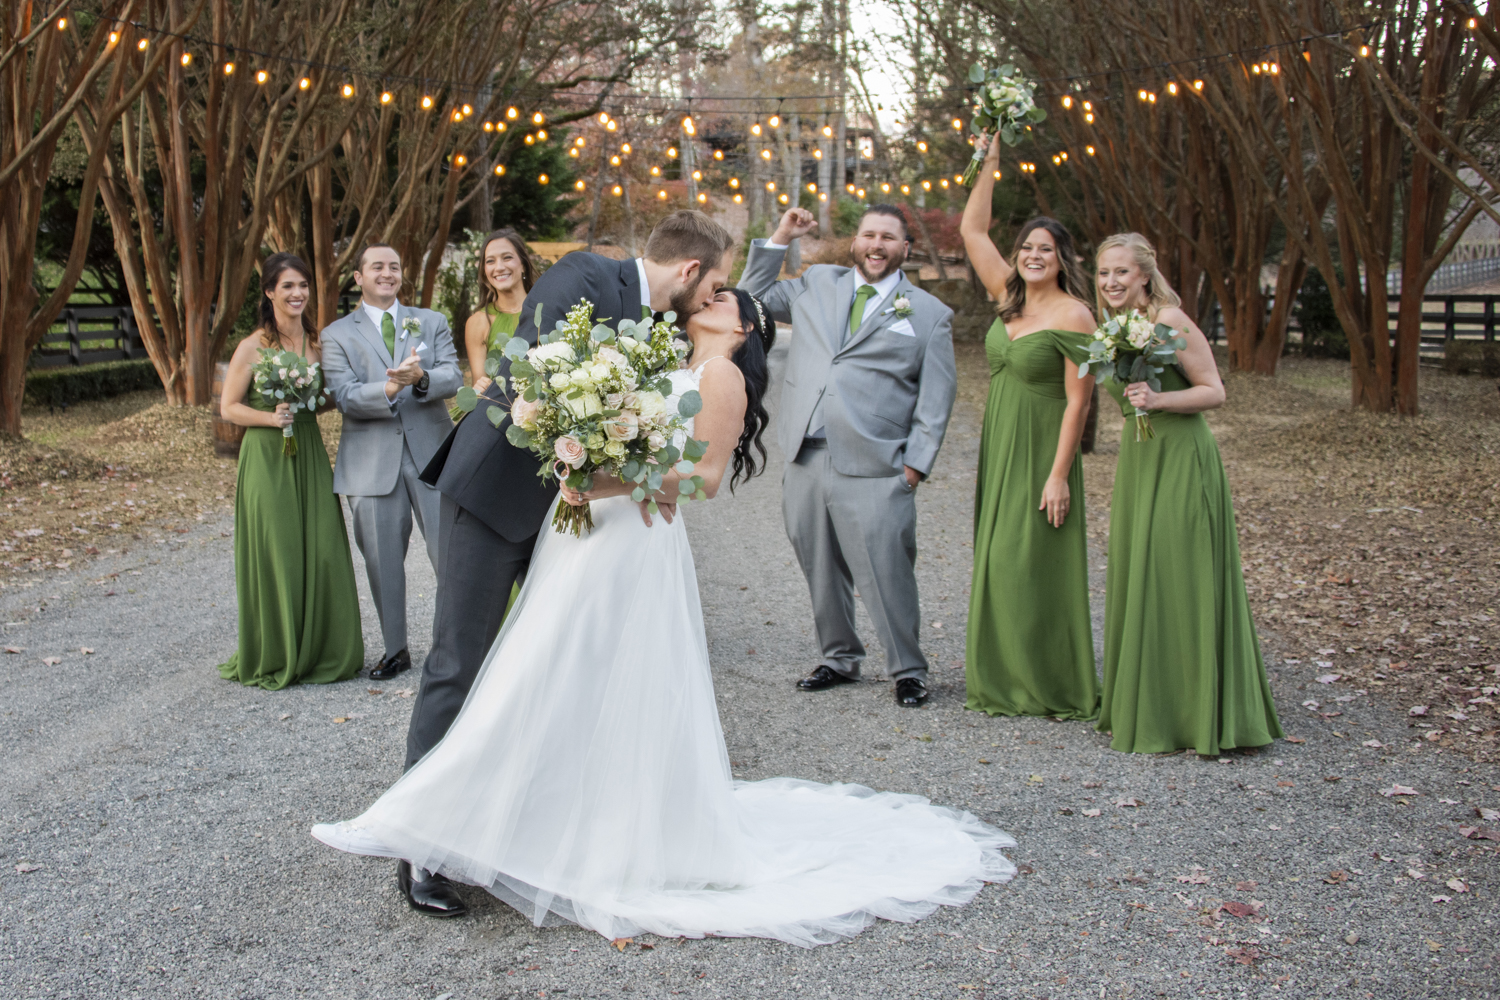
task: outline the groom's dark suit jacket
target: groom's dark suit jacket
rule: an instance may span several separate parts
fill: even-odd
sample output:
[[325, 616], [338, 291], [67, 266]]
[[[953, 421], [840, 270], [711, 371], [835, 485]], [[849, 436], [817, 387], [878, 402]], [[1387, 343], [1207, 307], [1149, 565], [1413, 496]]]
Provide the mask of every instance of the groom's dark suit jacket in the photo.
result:
[[[511, 420], [507, 414], [497, 429], [485, 415], [489, 404], [508, 410], [509, 360], [502, 360], [500, 372], [471, 415], [458, 423], [420, 477], [511, 542], [519, 542], [537, 533], [556, 492], [556, 484], [545, 484], [537, 475], [539, 461], [532, 451], [516, 448], [505, 437]], [[634, 259], [618, 261], [594, 253], [572, 252], [548, 269], [527, 295], [515, 335], [535, 346], [539, 332], [534, 321], [537, 304], [542, 303], [542, 331], [549, 331], [582, 299], [594, 303], [594, 321], [613, 325], [623, 318], [639, 319], [643, 308], [639, 275]]]

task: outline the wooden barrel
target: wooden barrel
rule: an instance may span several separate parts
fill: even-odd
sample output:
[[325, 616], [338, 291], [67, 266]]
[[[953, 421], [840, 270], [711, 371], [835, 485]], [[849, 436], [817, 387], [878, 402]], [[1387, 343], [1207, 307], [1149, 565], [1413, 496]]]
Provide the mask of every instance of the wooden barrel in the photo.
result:
[[212, 389], [211, 409], [212, 417], [214, 451], [218, 456], [238, 459], [245, 428], [229, 421], [222, 416], [220, 410], [221, 397], [227, 376], [228, 364], [220, 361], [215, 367]]

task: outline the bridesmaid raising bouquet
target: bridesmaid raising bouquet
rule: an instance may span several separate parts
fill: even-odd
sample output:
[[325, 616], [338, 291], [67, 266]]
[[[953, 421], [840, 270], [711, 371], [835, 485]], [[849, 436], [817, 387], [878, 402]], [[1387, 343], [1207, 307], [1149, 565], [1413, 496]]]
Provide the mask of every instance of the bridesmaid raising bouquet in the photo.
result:
[[1099, 699], [1090, 616], [1080, 443], [1093, 389], [1093, 377], [1078, 377], [1096, 323], [1087, 303], [1088, 284], [1067, 229], [1048, 217], [1031, 220], [1020, 229], [1010, 260], [1003, 257], [988, 235], [999, 140], [979, 137], [988, 153], [966, 206], [960, 229], [973, 268], [1002, 309], [984, 341], [991, 377], [981, 439], [975, 512], [974, 561], [966, 650], [966, 707], [997, 715], [1036, 715], [1083, 720], [1095, 717]]
[[1159, 374], [1159, 390], [1144, 381], [1104, 383], [1128, 420], [1149, 412], [1153, 436], [1122, 433], [1112, 501], [1106, 591], [1103, 704], [1097, 728], [1112, 735], [1111, 748], [1127, 752], [1163, 752], [1187, 748], [1203, 755], [1216, 755], [1225, 749], [1266, 745], [1281, 735], [1242, 578], [1233, 506], [1219, 449], [1201, 412], [1223, 405], [1225, 393], [1210, 346], [1158, 269], [1152, 244], [1137, 233], [1111, 235], [1100, 244], [1097, 260], [1097, 306], [1104, 317], [1140, 310], [1150, 322], [1176, 330], [1184, 344]]

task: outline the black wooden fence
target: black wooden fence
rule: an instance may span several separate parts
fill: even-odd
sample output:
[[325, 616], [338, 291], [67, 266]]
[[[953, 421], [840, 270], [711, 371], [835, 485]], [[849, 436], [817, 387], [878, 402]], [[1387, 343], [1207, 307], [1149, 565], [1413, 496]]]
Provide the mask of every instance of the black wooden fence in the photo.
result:
[[31, 366], [35, 368], [50, 368], [148, 357], [129, 307], [92, 306], [65, 308], [46, 333], [31, 357]]

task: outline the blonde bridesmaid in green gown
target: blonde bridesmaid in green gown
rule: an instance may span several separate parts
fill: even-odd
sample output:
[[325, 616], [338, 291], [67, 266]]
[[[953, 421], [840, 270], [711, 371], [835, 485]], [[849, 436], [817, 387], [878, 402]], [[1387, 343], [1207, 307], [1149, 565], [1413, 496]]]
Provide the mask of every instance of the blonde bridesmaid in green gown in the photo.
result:
[[[513, 228], [503, 228], [489, 233], [481, 252], [479, 298], [483, 308], [469, 316], [464, 329], [464, 341], [474, 389], [482, 393], [493, 381], [485, 374], [485, 362], [490, 355], [500, 356], [507, 341], [515, 334], [525, 298], [539, 276], [539, 269], [525, 242]], [[507, 612], [520, 592], [518, 581], [510, 594]]]
[[[238, 462], [234, 540], [238, 619], [238, 650], [218, 668], [222, 677], [273, 691], [295, 683], [324, 683], [352, 679], [363, 666], [364, 652], [359, 604], [343, 511], [332, 489], [332, 471], [314, 413], [304, 410], [292, 416], [286, 403], [271, 408], [255, 393], [247, 403], [251, 369], [263, 347], [292, 351], [315, 363], [321, 360], [317, 331], [305, 309], [312, 299], [310, 268], [297, 256], [278, 252], [262, 263], [261, 327], [238, 345], [228, 366], [221, 405], [223, 417], [246, 428]], [[296, 455], [283, 455], [283, 428], [292, 426], [297, 447]]]
[[475, 390], [482, 393], [492, 380], [485, 373], [485, 361], [492, 352], [498, 355], [515, 332], [526, 295], [538, 278], [538, 269], [524, 241], [513, 229], [505, 228], [489, 233], [484, 245], [480, 265], [479, 297], [481, 308], [469, 316], [464, 328], [464, 343]]
[[1220, 453], [1202, 412], [1222, 405], [1226, 395], [1209, 344], [1158, 270], [1152, 245], [1137, 233], [1111, 236], [1100, 244], [1097, 260], [1097, 291], [1100, 314], [1136, 309], [1183, 333], [1187, 346], [1160, 377], [1161, 392], [1144, 383], [1104, 382], [1127, 418], [1139, 408], [1150, 411], [1155, 437], [1137, 442], [1130, 422], [1122, 432], [1111, 512], [1106, 590], [1103, 705], [1097, 729], [1112, 734], [1111, 748], [1127, 752], [1159, 752], [1187, 749], [1213, 756], [1226, 749], [1263, 746], [1282, 736], [1242, 578], [1233, 506]]
[[1022, 226], [1009, 262], [988, 237], [994, 174], [998, 167], [998, 141], [992, 141], [965, 210], [960, 229], [975, 273], [1003, 307], [984, 344], [992, 373], [981, 438], [975, 512], [974, 560], [966, 648], [966, 708], [1007, 716], [1029, 715], [1091, 720], [1098, 711], [1099, 695], [1090, 614], [1081, 463], [1078, 451], [1093, 389], [1093, 377], [1078, 378], [1078, 361], [1087, 358], [1086, 344], [1095, 326], [1087, 282], [1067, 230], [1053, 219], [1037, 218]]

